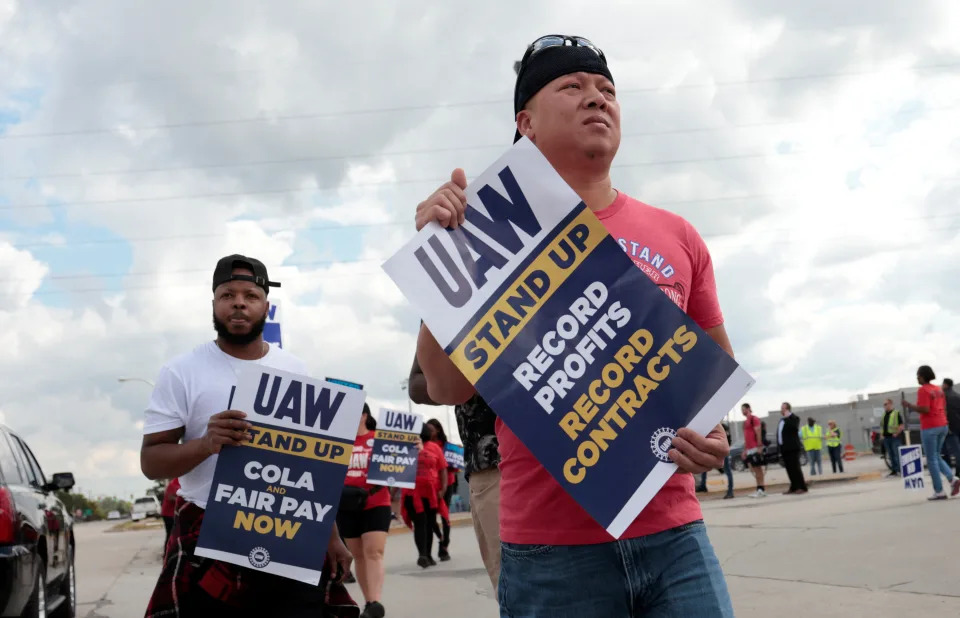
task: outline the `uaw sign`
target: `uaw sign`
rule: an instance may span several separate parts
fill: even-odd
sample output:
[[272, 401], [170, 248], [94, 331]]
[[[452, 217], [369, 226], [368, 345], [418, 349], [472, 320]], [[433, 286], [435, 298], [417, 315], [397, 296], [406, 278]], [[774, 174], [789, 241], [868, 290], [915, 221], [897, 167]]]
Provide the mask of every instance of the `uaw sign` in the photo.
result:
[[416, 485], [416, 476], [419, 450], [415, 443], [419, 440], [424, 420], [419, 414], [381, 408], [380, 419], [377, 427], [368, 469], [367, 484], [414, 489]]
[[619, 537], [677, 469], [666, 454], [677, 429], [687, 427], [706, 435], [753, 385], [753, 379], [673, 302], [629, 258], [614, 238], [529, 140], [524, 137], [468, 187], [464, 225], [453, 231], [431, 223], [383, 265], [460, 371], [566, 491], [614, 538]]
[[195, 554], [313, 584], [318, 584], [350, 459], [365, 396], [362, 390], [250, 363], [240, 371], [232, 407], [247, 413], [252, 440], [240, 446], [224, 448], [219, 455]]
[[900, 473], [904, 484], [904, 489], [911, 490], [918, 490], [924, 488], [922, 450], [920, 445], [900, 446], [899, 449]]

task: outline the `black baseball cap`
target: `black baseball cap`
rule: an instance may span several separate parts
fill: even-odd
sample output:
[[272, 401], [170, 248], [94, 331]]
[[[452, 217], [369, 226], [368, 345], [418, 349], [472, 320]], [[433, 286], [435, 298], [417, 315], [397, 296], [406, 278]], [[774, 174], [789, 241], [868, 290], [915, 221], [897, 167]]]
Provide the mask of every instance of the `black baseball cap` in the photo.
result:
[[[220, 258], [214, 271], [212, 288], [214, 292], [218, 286], [231, 281], [249, 281], [262, 288], [265, 294], [269, 294], [269, 287], [281, 287], [280, 282], [270, 282], [266, 268], [260, 260], [237, 254]], [[233, 270], [239, 268], [250, 270], [254, 275], [234, 274]]]
[[[614, 83], [613, 77], [607, 65], [606, 58], [602, 51], [587, 39], [578, 36], [558, 35], [545, 35], [529, 45], [522, 59], [515, 67], [517, 74], [514, 93], [514, 113], [515, 117], [540, 90], [553, 80], [571, 73], [582, 72], [602, 75]], [[516, 130], [514, 140], [515, 144], [522, 136]]]

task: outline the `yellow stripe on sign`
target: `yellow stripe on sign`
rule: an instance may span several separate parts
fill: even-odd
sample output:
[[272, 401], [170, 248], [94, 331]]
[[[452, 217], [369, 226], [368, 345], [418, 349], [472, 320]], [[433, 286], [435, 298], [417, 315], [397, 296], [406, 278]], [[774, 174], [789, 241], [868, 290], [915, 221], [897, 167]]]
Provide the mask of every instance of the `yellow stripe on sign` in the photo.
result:
[[419, 439], [419, 435], [406, 432], [401, 432], [386, 430], [381, 430], [377, 429], [375, 433], [375, 439], [398, 441], [401, 442], [414, 443]]
[[259, 425], [248, 430], [253, 436], [253, 441], [244, 444], [250, 447], [345, 465], [349, 464], [353, 445], [297, 433], [292, 433]]
[[471, 383], [476, 383], [516, 336], [523, 329], [558, 288], [608, 234], [603, 225], [589, 209], [585, 209], [572, 220], [516, 278], [504, 294], [497, 300], [451, 353], [450, 358]]

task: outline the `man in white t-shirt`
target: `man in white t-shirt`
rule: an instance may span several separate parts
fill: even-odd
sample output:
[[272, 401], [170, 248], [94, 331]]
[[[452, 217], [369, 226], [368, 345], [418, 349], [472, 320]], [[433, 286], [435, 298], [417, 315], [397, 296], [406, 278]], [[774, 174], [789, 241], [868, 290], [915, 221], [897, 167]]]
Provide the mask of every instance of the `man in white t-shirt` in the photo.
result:
[[[167, 549], [163, 568], [145, 616], [265, 616], [317, 616], [325, 605], [323, 588], [218, 561], [196, 557], [194, 552], [219, 452], [250, 439], [244, 412], [230, 409], [239, 371], [248, 362], [305, 375], [306, 367], [298, 358], [264, 341], [262, 333], [269, 308], [268, 291], [280, 284], [270, 281], [265, 267], [259, 260], [233, 254], [218, 261], [213, 278], [213, 322], [218, 337], [167, 363], [160, 372], [145, 415], [141, 453], [141, 470], [150, 479], [180, 478], [180, 485], [173, 529]], [[352, 559], [334, 527], [328, 547], [318, 547], [317, 552], [326, 552], [346, 573]]]

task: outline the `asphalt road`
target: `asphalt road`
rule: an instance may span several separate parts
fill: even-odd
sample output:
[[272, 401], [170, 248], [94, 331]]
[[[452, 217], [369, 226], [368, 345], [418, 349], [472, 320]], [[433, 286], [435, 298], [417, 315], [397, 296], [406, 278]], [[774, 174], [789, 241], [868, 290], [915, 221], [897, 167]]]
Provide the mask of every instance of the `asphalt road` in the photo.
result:
[[[815, 486], [806, 496], [782, 496], [779, 492], [764, 499], [706, 500], [703, 505], [710, 536], [722, 563], [738, 617], [767, 618], [772, 615], [829, 617], [870, 616], [960, 616], [960, 579], [957, 575], [956, 558], [960, 553], [960, 535], [956, 534], [960, 513], [960, 499], [928, 504], [925, 492], [905, 492], [896, 480], [885, 479]], [[466, 618], [497, 616], [497, 608], [469, 526], [453, 529], [452, 561], [424, 571], [416, 567], [413, 541], [409, 534], [391, 535], [387, 548], [384, 602], [390, 618], [411, 618], [442, 613]], [[141, 616], [159, 569], [162, 529], [138, 532], [108, 533], [104, 524], [84, 524], [77, 527], [80, 616], [126, 618]], [[358, 601], [361, 594], [355, 585], [350, 589]], [[715, 482], [710, 490], [723, 491]]]

